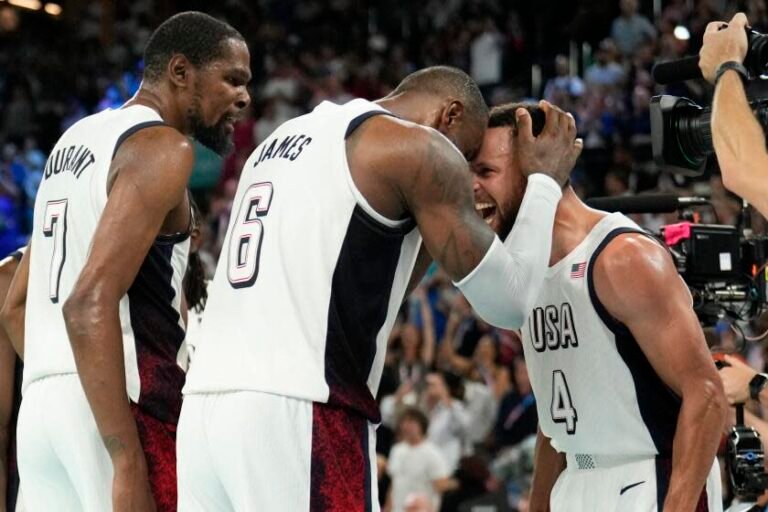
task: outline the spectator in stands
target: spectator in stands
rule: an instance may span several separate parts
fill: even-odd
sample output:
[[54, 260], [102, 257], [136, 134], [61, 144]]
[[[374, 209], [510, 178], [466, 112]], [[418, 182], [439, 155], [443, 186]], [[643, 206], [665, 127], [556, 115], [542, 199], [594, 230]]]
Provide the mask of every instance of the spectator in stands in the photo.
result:
[[575, 106], [575, 100], [583, 95], [585, 91], [585, 87], [583, 82], [578, 76], [570, 75], [568, 59], [565, 55], [557, 55], [555, 61], [555, 68], [556, 76], [547, 81], [544, 91], [544, 99], [554, 104], [558, 105], [566, 111], [573, 111]]
[[502, 82], [502, 70], [504, 38], [498, 28], [494, 19], [490, 16], [483, 19], [481, 31], [475, 36], [470, 45], [470, 74], [477, 83], [487, 102], [491, 97], [494, 88]]
[[595, 62], [586, 70], [585, 79], [587, 86], [601, 87], [610, 91], [621, 86], [626, 79], [624, 68], [616, 62], [616, 55], [617, 51], [615, 43], [610, 39], [604, 39], [600, 43], [597, 51], [595, 55]]
[[464, 451], [472, 418], [468, 413], [462, 400], [464, 395], [463, 383], [461, 377], [449, 372], [431, 372], [426, 379], [426, 387], [423, 398], [424, 408], [426, 410], [430, 425], [427, 436], [440, 450], [451, 472], [455, 470]]
[[416, 408], [408, 408], [403, 411], [398, 422], [399, 442], [392, 447], [387, 465], [387, 471], [391, 479], [391, 485], [387, 508], [390, 512], [406, 512], [410, 510], [424, 510], [423, 498], [427, 498], [432, 511], [437, 511], [440, 506], [440, 496], [450, 485], [450, 471], [440, 450], [429, 440], [425, 437], [429, 424], [427, 417]]
[[494, 438], [495, 444], [498, 448], [516, 445], [528, 437], [536, 434], [538, 422], [535, 400], [530, 383], [527, 368], [521, 356], [514, 361], [514, 388], [502, 399], [499, 409], [494, 432]]
[[620, 16], [613, 21], [611, 31], [611, 37], [615, 42], [620, 52], [626, 57], [631, 57], [643, 42], [654, 41], [656, 37], [656, 31], [652, 23], [644, 16], [638, 14], [638, 4], [637, 0], [620, 0], [620, 8], [621, 12]]

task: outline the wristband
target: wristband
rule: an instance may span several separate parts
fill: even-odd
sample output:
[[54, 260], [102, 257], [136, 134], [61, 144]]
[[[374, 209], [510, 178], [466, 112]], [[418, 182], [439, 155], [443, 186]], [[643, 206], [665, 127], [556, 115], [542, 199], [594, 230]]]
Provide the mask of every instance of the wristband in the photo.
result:
[[751, 399], [755, 400], [759, 400], [759, 395], [762, 390], [768, 382], [768, 375], [762, 373], [758, 373], [750, 380], [749, 385], [749, 394]]
[[743, 64], [736, 61], [728, 61], [721, 64], [716, 70], [714, 83], [717, 84], [724, 73], [729, 70], [733, 70], [737, 72], [741, 78], [742, 83], [746, 85], [750, 78], [748, 70], [743, 66]]

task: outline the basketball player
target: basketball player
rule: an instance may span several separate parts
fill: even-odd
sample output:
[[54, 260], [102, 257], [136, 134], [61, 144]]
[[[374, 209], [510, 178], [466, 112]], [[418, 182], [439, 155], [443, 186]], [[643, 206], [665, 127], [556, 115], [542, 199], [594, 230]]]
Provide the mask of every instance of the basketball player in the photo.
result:
[[[715, 458], [726, 409], [722, 387], [693, 309], [691, 298], [667, 250], [621, 214], [610, 214], [590, 209], [567, 186], [556, 212], [551, 255], [544, 283], [522, 329], [525, 356], [537, 404], [540, 427], [530, 510], [582, 512], [607, 511], [721, 511], [720, 477]], [[520, 166], [516, 133], [520, 128], [514, 115], [520, 104], [493, 108], [483, 146], [473, 164], [475, 200], [483, 217], [502, 237], [511, 230], [519, 211], [527, 180]], [[526, 106], [535, 120], [534, 133], [543, 125], [543, 114], [534, 106]]]
[[520, 327], [532, 290], [539, 286], [546, 263], [553, 214], [567, 173], [580, 151], [573, 118], [544, 103], [548, 124], [539, 139], [521, 131], [524, 171], [531, 176], [518, 231], [502, 243], [474, 212], [467, 158], [480, 148], [488, 112], [476, 84], [463, 71], [439, 66], [411, 74], [389, 96], [375, 103], [357, 99], [342, 106], [324, 102], [311, 113], [284, 123], [253, 152], [243, 170], [223, 251], [212, 286], [196, 354], [190, 370], [179, 433], [180, 510], [343, 511], [377, 510], [374, 425], [381, 420], [375, 397], [382, 370], [387, 339], [411, 278], [421, 278], [424, 265], [413, 273], [421, 244], [442, 265], [485, 319], [509, 327]]
[[36, 201], [30, 260], [25, 339], [24, 395], [18, 425], [19, 465], [23, 492], [29, 510], [125, 511], [176, 510], [175, 438], [184, 374], [175, 361], [185, 332], [180, 317], [182, 279], [187, 261], [190, 207], [186, 189], [194, 158], [189, 135], [221, 154], [226, 151], [236, 116], [250, 103], [246, 85], [250, 78], [248, 50], [241, 35], [227, 24], [201, 13], [187, 12], [168, 19], [150, 37], [145, 52], [145, 72], [140, 90], [125, 106], [86, 117], [65, 132], [51, 152]]
[[[22, 364], [4, 330], [0, 327], [0, 498], [0, 509], [10, 512], [17, 510], [19, 484], [16, 460], [16, 446], [15, 439], [16, 423], [21, 397], [21, 390]], [[0, 262], [0, 304], [4, 303], [13, 278], [16, 272], [23, 255], [23, 248], [14, 252]], [[20, 279], [27, 279], [24, 275]]]

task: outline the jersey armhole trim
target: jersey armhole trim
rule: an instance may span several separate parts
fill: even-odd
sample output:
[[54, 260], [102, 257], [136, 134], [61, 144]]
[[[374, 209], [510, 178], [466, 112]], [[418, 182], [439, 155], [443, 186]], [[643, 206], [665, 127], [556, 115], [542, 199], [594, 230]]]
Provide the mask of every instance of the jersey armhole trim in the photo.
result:
[[166, 123], [162, 121], [148, 121], [139, 123], [129, 128], [119, 136], [116, 142], [113, 152], [112, 158], [113, 160], [118, 150], [123, 143], [131, 136], [137, 132], [143, 129], [151, 127], [160, 126], [166, 126]]
[[587, 281], [590, 300], [596, 312], [605, 325], [617, 336], [625, 336], [630, 332], [628, 328], [610, 314], [598, 297], [594, 283], [594, 267], [599, 256], [609, 243], [622, 234], [635, 233], [650, 237], [648, 234], [636, 228], [626, 227], [620, 227], [610, 231], [600, 243], [593, 253], [590, 259], [587, 270]]
[[350, 121], [345, 132], [341, 155], [348, 185], [357, 204], [360, 208], [355, 210], [365, 214], [368, 219], [378, 224], [387, 231], [395, 230], [400, 233], [411, 231], [415, 225], [415, 221], [411, 218], [397, 220], [386, 217], [374, 209], [357, 187], [352, 176], [346, 153], [346, 141], [351, 134], [367, 120], [378, 115], [385, 115], [396, 117], [395, 115], [385, 110], [370, 110], [357, 116]]

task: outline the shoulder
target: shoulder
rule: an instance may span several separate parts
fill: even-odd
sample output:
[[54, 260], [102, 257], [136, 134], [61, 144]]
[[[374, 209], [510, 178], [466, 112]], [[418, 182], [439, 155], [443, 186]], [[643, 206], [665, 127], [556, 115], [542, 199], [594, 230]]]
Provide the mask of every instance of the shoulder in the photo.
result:
[[648, 236], [640, 233], [625, 233], [618, 236], [609, 242], [599, 254], [594, 267], [596, 273], [608, 274], [612, 277], [627, 279], [637, 278], [641, 274], [654, 275], [667, 272], [670, 268], [674, 269], [674, 264], [668, 251], [657, 241], [652, 239]]
[[142, 159], [154, 160], [163, 159], [180, 159], [191, 162], [194, 155], [194, 147], [189, 138], [174, 128], [164, 125], [158, 125], [145, 128], [139, 130], [126, 139], [120, 146], [114, 159], [133, 157], [138, 153], [142, 154]]
[[682, 282], [669, 252], [659, 243], [645, 235], [637, 233], [621, 234], [610, 242], [597, 257], [592, 276], [596, 293], [609, 311], [620, 319], [626, 314], [635, 314], [638, 309], [652, 309], [671, 302]]
[[426, 153], [442, 153], [463, 158], [455, 146], [443, 135], [435, 129], [421, 125], [389, 115], [377, 115], [365, 121], [348, 139], [349, 145], [352, 150], [358, 148], [365, 152], [367, 159], [380, 157], [397, 165], [398, 161], [423, 158]]

